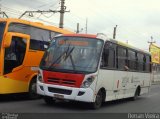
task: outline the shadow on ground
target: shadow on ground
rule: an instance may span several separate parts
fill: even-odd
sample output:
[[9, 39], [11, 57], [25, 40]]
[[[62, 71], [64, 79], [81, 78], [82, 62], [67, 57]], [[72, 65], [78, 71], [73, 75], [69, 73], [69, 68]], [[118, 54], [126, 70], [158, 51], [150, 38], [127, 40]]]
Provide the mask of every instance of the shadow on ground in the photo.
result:
[[[90, 105], [87, 103], [82, 102], [70, 101], [57, 101], [53, 104], [47, 105], [43, 100], [42, 103], [40, 105], [43, 107], [61, 109], [73, 110], [77, 111], [81, 110], [82, 112], [82, 110], [86, 111], [87, 110], [91, 110]], [[130, 100], [132, 99], [119, 99], [121, 100], [111, 101], [103, 103], [102, 108], [101, 106], [100, 110], [106, 108], [108, 108], [119, 105], [122, 105], [126, 103], [133, 103], [135, 102]], [[144, 100], [143, 99], [143, 97], [139, 97], [136, 101]]]
[[25, 94], [10, 94], [4, 95], [0, 95], [0, 103], [6, 102], [10, 102], [21, 101], [30, 100], [28, 94], [24, 93]]

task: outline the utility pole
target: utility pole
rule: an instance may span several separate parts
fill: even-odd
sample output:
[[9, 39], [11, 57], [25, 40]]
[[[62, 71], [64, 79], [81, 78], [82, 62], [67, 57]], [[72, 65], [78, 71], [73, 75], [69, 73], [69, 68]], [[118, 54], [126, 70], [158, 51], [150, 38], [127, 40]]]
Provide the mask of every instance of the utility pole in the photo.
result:
[[151, 35], [150, 39], [152, 40], [148, 41], [149, 45], [149, 52], [151, 53], [151, 62], [152, 66], [151, 64], [152, 67], [151, 68], [153, 72], [152, 79], [153, 83], [154, 81], [154, 76], [155, 74], [154, 69], [158, 68], [157, 67], [157, 64], [152, 61], [152, 60], [154, 57], [154, 56], [151, 50], [151, 47], [153, 43], [156, 43], [156, 41], [153, 41], [153, 37]]
[[87, 35], [88, 25], [88, 18], [86, 18], [86, 28], [85, 26], [86, 33]]
[[80, 24], [78, 22], [77, 24], [76, 28], [77, 27], [75, 31], [77, 33], [79, 33], [83, 31], [83, 28], [80, 28]]
[[60, 13], [60, 17], [59, 28], [63, 28], [64, 20], [64, 14], [66, 7], [64, 6], [65, 2], [65, 0], [61, 0], [61, 6]]
[[153, 37], [152, 36], [150, 37], [151, 39], [152, 40], [148, 41], [149, 45], [149, 50], [150, 52], [150, 48], [153, 43], [156, 43], [156, 41], [153, 41]]
[[153, 37], [151, 36], [150, 38], [152, 39], [149, 41], [148, 42], [150, 45], [154, 43], [156, 43], [156, 41], [153, 41]]
[[77, 23], [77, 28], [76, 33], [79, 33], [79, 23]]
[[59, 28], [63, 28], [64, 22], [64, 13], [66, 12], [70, 12], [68, 11], [64, 11], [66, 10], [66, 6], [63, 4], [65, 4], [65, 0], [61, 0], [60, 4], [61, 2], [61, 8], [59, 12], [60, 12], [60, 17]]
[[118, 26], [117, 24], [114, 28], [113, 35], [113, 39], [117, 38], [116, 37], [116, 33], [117, 27]]

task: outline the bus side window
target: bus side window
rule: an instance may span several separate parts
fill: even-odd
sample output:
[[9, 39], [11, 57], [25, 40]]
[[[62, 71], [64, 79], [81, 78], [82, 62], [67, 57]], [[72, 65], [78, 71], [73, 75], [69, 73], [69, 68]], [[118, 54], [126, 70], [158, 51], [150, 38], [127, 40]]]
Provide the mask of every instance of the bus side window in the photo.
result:
[[30, 43], [30, 49], [34, 50], [38, 50], [42, 51], [46, 50], [47, 46], [48, 47], [50, 39], [50, 31], [34, 27], [30, 27], [30, 34], [31, 38]]
[[151, 64], [150, 60], [150, 56], [146, 55], [145, 58], [145, 70], [146, 72], [150, 72], [151, 70], [151, 66], [150, 62]]
[[13, 37], [12, 40], [10, 47], [9, 47], [5, 49], [4, 64], [4, 74], [6, 74], [12, 72], [13, 69], [21, 65], [22, 65], [24, 58], [26, 50], [26, 39], [25, 39], [18, 37]]
[[137, 59], [137, 65], [138, 71], [144, 71], [145, 67], [144, 66], [144, 55], [140, 53], [137, 53], [137, 57], [138, 61]]
[[115, 52], [114, 45], [111, 43], [106, 43], [105, 47], [103, 51], [102, 58], [101, 68], [115, 68]]
[[136, 70], [136, 52], [131, 50], [128, 50], [128, 66], [130, 70]]
[[120, 70], [126, 70], [127, 66], [128, 68], [127, 59], [127, 55], [126, 48], [121, 47], [117, 47], [117, 68]]
[[49, 45], [51, 40], [52, 40], [54, 36], [60, 34], [60, 33], [44, 29], [43, 29], [36, 27], [32, 26], [19, 23], [11, 23], [9, 26], [8, 31], [11, 32], [16, 32], [30, 35], [31, 39], [30, 40], [30, 44], [29, 48], [32, 50], [38, 50], [43, 51], [47, 49]]

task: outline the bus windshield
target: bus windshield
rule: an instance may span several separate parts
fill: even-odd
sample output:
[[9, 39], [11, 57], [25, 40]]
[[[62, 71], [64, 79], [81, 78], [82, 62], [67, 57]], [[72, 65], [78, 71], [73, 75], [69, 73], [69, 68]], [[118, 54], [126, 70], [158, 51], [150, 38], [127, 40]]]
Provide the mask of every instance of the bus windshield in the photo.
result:
[[1, 46], [3, 36], [6, 23], [7, 22], [0, 22], [0, 48]]
[[40, 69], [41, 68], [45, 70], [56, 71], [66, 72], [83, 73], [92, 73], [96, 71], [98, 66], [101, 52], [102, 51], [103, 41], [95, 38], [74, 37], [69, 36], [59, 36], [61, 37], [56, 37], [52, 42], [50, 46], [46, 52], [45, 53], [40, 65]]

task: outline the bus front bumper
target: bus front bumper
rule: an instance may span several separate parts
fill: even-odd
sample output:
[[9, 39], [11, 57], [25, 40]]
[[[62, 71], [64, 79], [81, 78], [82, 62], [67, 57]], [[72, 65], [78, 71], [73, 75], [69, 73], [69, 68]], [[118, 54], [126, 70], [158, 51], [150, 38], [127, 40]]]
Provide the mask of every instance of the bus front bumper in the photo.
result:
[[57, 85], [49, 84], [42, 83], [38, 81], [37, 82], [37, 92], [39, 95], [52, 97], [56, 99], [57, 98], [58, 100], [58, 98], [66, 100], [73, 100], [85, 102], [94, 102], [94, 91], [90, 88], [80, 88], [70, 87]]

